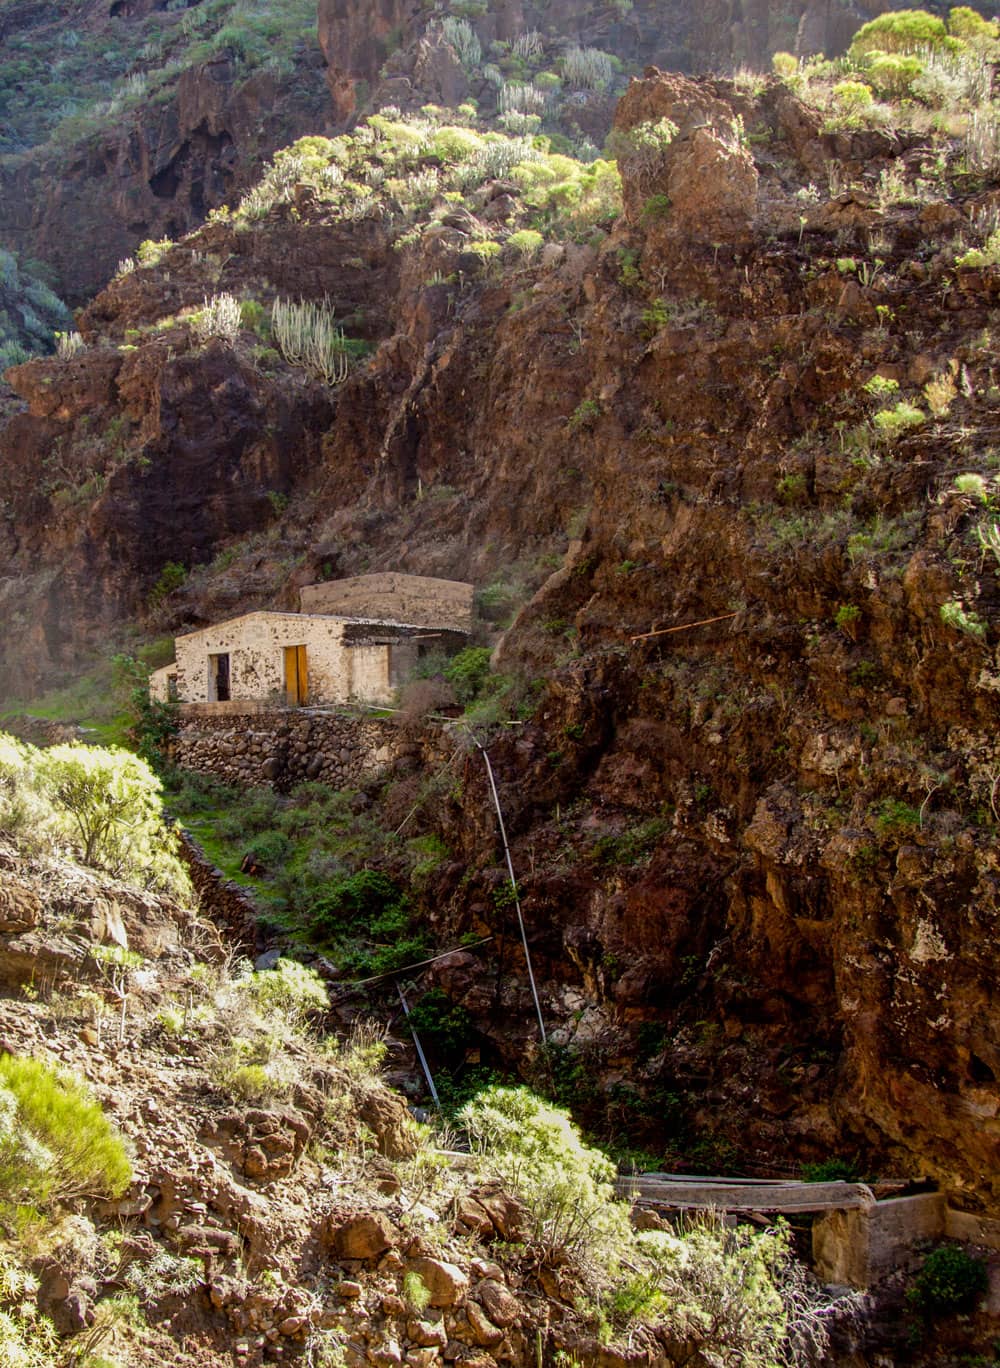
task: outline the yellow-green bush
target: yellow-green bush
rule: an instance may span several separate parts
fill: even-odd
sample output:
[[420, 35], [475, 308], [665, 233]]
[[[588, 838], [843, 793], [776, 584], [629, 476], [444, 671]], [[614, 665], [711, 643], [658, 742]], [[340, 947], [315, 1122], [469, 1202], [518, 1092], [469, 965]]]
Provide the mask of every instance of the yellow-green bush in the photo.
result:
[[849, 57], [854, 60], [874, 51], [885, 53], [914, 53], [925, 49], [945, 48], [956, 45], [954, 40], [949, 38], [946, 26], [943, 20], [923, 10], [913, 9], [887, 12], [878, 16], [861, 27], [855, 34], [849, 50]]
[[0, 732], [0, 828], [32, 854], [66, 843], [74, 847], [83, 863], [106, 870], [116, 876], [186, 898], [191, 895], [190, 880], [176, 853], [176, 835], [163, 820], [160, 781], [143, 759], [125, 750], [72, 744], [40, 750]]
[[131, 1166], [122, 1141], [88, 1091], [68, 1075], [34, 1059], [0, 1054], [0, 1190], [8, 1201], [27, 1200], [37, 1204], [65, 1201], [81, 1194], [116, 1196], [125, 1190], [131, 1180]]
[[176, 854], [176, 836], [165, 826], [160, 798], [161, 782], [146, 762], [128, 751], [72, 743], [33, 752], [31, 764], [39, 791], [49, 799], [67, 838], [73, 842], [84, 864], [102, 868], [118, 877], [186, 896], [190, 894], [190, 881]]

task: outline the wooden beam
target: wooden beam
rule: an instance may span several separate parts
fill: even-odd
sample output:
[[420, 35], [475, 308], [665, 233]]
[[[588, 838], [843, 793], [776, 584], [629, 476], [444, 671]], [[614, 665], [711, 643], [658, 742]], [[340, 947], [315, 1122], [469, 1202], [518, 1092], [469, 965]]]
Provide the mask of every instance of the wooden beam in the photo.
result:
[[619, 1178], [616, 1185], [620, 1196], [645, 1204], [680, 1209], [716, 1209], [730, 1211], [802, 1212], [832, 1210], [864, 1209], [875, 1205], [875, 1196], [866, 1184], [839, 1181], [822, 1183], [728, 1182], [724, 1180], [680, 1181], [637, 1176]]

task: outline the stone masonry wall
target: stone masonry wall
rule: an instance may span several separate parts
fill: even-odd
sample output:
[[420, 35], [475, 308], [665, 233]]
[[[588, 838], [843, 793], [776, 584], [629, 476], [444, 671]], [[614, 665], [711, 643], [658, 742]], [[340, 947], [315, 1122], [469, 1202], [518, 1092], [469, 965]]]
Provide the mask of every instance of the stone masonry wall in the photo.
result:
[[473, 585], [463, 582], [390, 572], [382, 572], [305, 586], [300, 590], [300, 605], [303, 613], [344, 615], [350, 617], [415, 624], [468, 634], [471, 630], [473, 611]]
[[284, 791], [306, 780], [317, 780], [337, 788], [352, 787], [387, 769], [403, 754], [404, 744], [398, 728], [389, 719], [364, 717], [306, 708], [236, 713], [229, 707], [223, 712], [183, 711], [173, 754], [175, 762], [188, 769], [215, 775], [226, 783], [249, 786], [269, 785]]

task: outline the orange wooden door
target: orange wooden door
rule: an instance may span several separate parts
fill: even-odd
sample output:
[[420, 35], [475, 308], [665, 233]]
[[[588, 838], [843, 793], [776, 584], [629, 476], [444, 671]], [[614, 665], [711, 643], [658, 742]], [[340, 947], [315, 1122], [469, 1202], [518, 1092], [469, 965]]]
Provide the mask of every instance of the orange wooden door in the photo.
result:
[[305, 645], [284, 647], [285, 690], [288, 704], [303, 706], [308, 700], [307, 654]]

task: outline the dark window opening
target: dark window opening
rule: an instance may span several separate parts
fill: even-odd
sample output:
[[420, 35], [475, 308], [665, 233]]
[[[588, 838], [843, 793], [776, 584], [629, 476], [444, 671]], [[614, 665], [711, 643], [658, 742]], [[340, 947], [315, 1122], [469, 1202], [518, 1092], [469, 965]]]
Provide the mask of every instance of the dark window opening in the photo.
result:
[[231, 697], [230, 688], [230, 657], [228, 653], [218, 653], [209, 655], [209, 693], [210, 701], [229, 701]]

